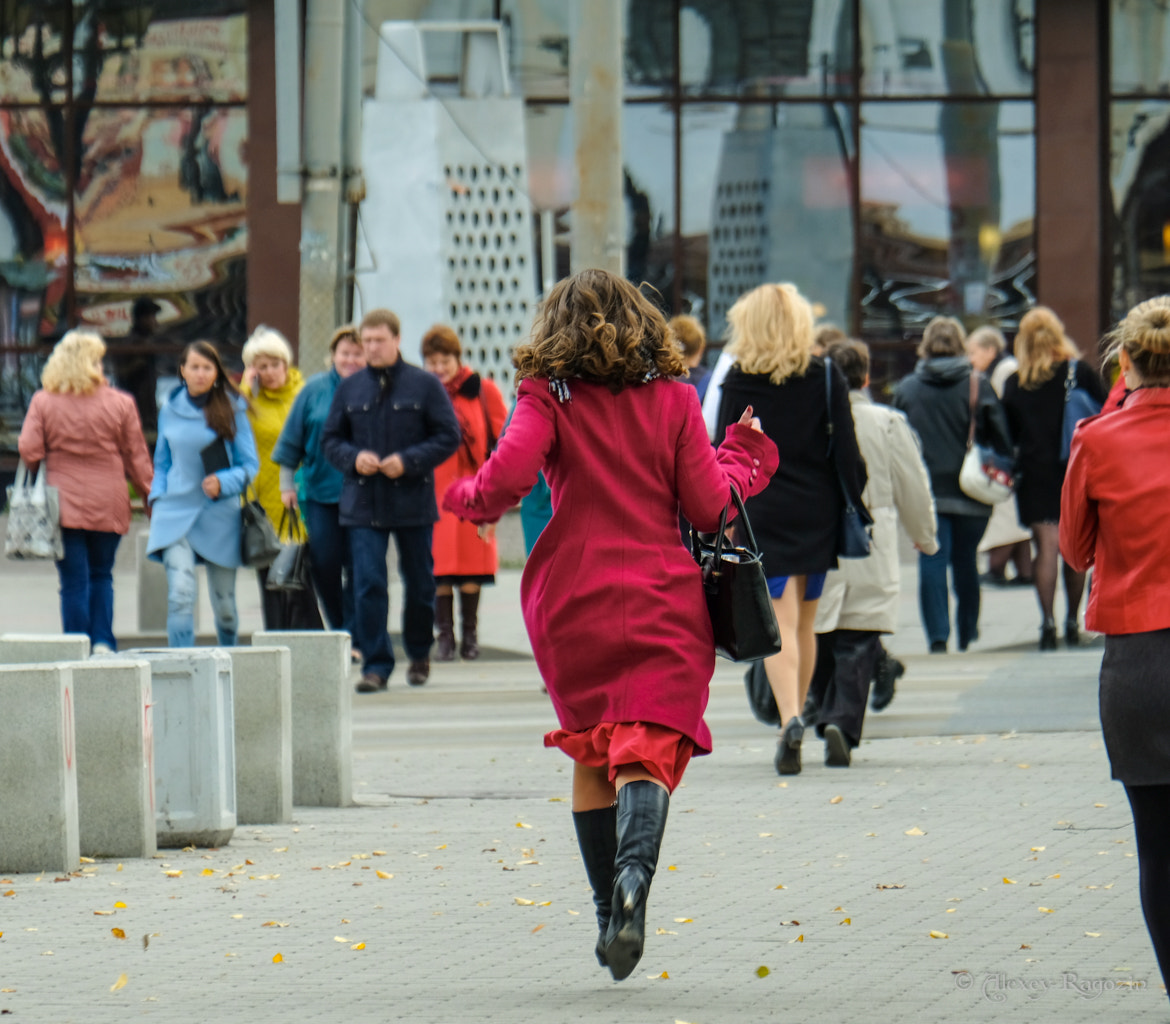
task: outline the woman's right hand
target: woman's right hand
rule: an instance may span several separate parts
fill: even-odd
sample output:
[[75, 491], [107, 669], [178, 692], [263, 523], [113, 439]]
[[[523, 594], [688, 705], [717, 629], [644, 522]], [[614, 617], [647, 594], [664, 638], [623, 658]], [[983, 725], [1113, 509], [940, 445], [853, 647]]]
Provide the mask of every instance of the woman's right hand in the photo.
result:
[[297, 495], [296, 490], [284, 490], [280, 492], [281, 500], [284, 507], [290, 510], [297, 510]]
[[213, 500], [217, 500], [221, 493], [221, 483], [217, 475], [211, 473], [202, 480], [202, 489], [207, 496]]
[[762, 433], [762, 427], [758, 417], [753, 416], [753, 407], [748, 404], [738, 421], [739, 425], [749, 426], [752, 430]]

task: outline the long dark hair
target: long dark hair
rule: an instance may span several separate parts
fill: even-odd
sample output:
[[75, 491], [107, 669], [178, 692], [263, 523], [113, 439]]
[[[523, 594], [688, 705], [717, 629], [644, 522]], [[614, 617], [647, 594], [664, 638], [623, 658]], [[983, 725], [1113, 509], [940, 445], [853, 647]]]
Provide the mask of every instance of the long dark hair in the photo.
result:
[[218, 352], [209, 341], [195, 341], [186, 346], [181, 356], [180, 367], [185, 366], [189, 356], [194, 353], [213, 363], [217, 372], [204, 413], [207, 424], [217, 435], [227, 440], [234, 440], [236, 432], [236, 411], [240, 401], [246, 402], [241, 393], [227, 375]]

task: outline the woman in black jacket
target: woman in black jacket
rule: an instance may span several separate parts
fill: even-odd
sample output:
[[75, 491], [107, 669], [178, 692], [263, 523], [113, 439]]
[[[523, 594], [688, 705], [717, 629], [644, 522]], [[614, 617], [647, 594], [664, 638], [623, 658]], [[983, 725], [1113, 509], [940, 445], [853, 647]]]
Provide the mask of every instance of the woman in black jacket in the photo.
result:
[[731, 333], [727, 351], [737, 360], [724, 381], [716, 439], [751, 405], [779, 452], [781, 465], [764, 492], [745, 503], [759, 545], [782, 638], [783, 651], [765, 660], [765, 669], [780, 711], [782, 728], [774, 764], [779, 774], [797, 774], [801, 769], [800, 751], [804, 726], [800, 716], [815, 667], [816, 647], [813, 626], [826, 572], [837, 565], [837, 529], [843, 502], [837, 470], [858, 506], [867, 475], [856, 441], [846, 379], [835, 366], [831, 371], [833, 455], [829, 457], [829, 421], [824, 360], [813, 356], [813, 315], [811, 306], [792, 284], [765, 284], [739, 298], [728, 314]]
[[1015, 344], [1019, 370], [1007, 378], [1002, 399], [1011, 433], [1017, 447], [1019, 479], [1016, 500], [1020, 524], [1031, 529], [1037, 546], [1033, 577], [1042, 614], [1040, 650], [1055, 650], [1057, 645], [1054, 606], [1058, 567], [1062, 567], [1066, 604], [1065, 640], [1070, 647], [1079, 644], [1079, 611], [1086, 577], [1061, 560], [1058, 538], [1062, 488], [1069, 454], [1061, 449], [1067, 387], [1083, 389], [1101, 406], [1107, 396], [1102, 380], [1093, 368], [1078, 357], [1080, 353], [1066, 335], [1058, 317], [1047, 307], [1035, 307], [1022, 318]]
[[959, 475], [966, 452], [971, 416], [975, 417], [977, 441], [1007, 455], [1011, 450], [1005, 414], [989, 382], [979, 374], [974, 410], [971, 406], [971, 374], [976, 373], [965, 354], [965, 329], [953, 318], [937, 317], [928, 324], [918, 349], [919, 360], [914, 372], [896, 385], [893, 406], [905, 412], [921, 440], [937, 510], [939, 551], [933, 555], [919, 554], [919, 606], [931, 653], [946, 653], [951, 628], [946, 572], [950, 565], [956, 599], [956, 628], [959, 651], [964, 651], [978, 636], [980, 593], [976, 560], [978, 547], [993, 507], [967, 497], [959, 487]]

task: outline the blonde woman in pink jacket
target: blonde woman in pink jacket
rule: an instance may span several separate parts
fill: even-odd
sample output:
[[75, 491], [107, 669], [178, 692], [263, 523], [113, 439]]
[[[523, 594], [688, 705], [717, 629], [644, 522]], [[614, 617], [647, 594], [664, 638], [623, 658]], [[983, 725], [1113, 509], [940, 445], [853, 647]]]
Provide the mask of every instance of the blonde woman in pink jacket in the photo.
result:
[[131, 509], [126, 480], [130, 480], [141, 496], [149, 494], [154, 472], [133, 397], [108, 385], [100, 364], [107, 348], [97, 334], [70, 330], [55, 347], [42, 374], [42, 389], [34, 394], [18, 440], [19, 454], [30, 469], [45, 460], [49, 484], [58, 488], [65, 557], [56, 563], [60, 580], [61, 617], [64, 632], [88, 634], [94, 651], [114, 650], [112, 569], [119, 542], [129, 529]]

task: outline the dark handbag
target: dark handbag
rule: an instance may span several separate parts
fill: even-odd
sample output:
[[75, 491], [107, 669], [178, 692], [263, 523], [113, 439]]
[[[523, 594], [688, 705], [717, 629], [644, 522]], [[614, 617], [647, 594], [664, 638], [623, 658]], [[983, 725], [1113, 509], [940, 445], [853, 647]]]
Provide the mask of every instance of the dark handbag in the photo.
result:
[[832, 408], [832, 361], [829, 357], [824, 358], [826, 381], [826, 401], [829, 440], [826, 458], [832, 461], [842, 496], [843, 503], [837, 526], [837, 558], [867, 558], [871, 551], [872, 539], [870, 527], [874, 524], [872, 517], [860, 500], [854, 500], [847, 487], [834, 458], [834, 430]]
[[744, 676], [745, 685], [749, 706], [755, 718], [763, 724], [778, 727], [782, 724], [775, 696], [767, 677], [763, 659], [752, 662]]
[[[734, 661], [749, 661], [767, 657], [781, 651], [781, 640], [757, 544], [740, 495], [732, 484], [730, 501], [723, 511], [718, 530], [714, 535], [701, 535], [691, 528], [692, 553], [701, 570], [702, 583], [713, 630], [717, 653]], [[747, 546], [734, 546], [726, 538], [727, 522], [731, 501], [735, 504], [740, 516], [738, 524], [746, 537]]]
[[289, 542], [282, 545], [279, 553], [268, 569], [266, 589], [270, 591], [303, 592], [312, 588], [309, 566], [309, 551], [306, 534], [298, 514], [293, 514], [291, 528], [285, 533], [290, 511], [286, 508], [282, 514], [278, 534], [289, 537]]
[[281, 545], [275, 529], [249, 483], [241, 502], [241, 560], [244, 565], [253, 568], [268, 568], [281, 552]]
[[1077, 360], [1069, 360], [1065, 384], [1065, 396], [1063, 409], [1061, 461], [1068, 462], [1073, 435], [1077, 425], [1082, 419], [1099, 414], [1102, 409], [1102, 404], [1083, 388], [1077, 386], [1075, 376]]

